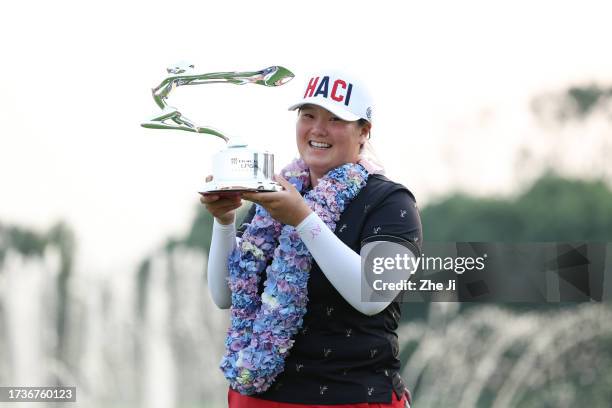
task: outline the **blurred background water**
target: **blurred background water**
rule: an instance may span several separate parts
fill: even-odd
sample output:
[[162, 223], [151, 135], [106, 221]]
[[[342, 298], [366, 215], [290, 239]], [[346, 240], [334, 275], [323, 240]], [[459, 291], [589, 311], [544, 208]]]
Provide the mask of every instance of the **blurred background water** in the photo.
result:
[[[229, 314], [214, 307], [205, 285], [206, 241], [211, 220], [202, 212], [189, 235], [181, 240], [172, 240], [145, 260], [137, 271], [127, 271], [120, 280], [96, 280], [70, 268], [70, 231], [61, 225], [43, 235], [3, 225], [0, 276], [0, 385], [76, 385], [79, 407], [221, 407], [225, 405], [227, 385], [218, 368]], [[537, 304], [514, 304], [408, 303], [403, 305], [403, 317], [399, 332], [404, 377], [412, 392], [418, 407], [568, 407], [578, 405], [606, 408], [612, 400], [612, 309], [609, 304], [592, 303], [555, 305]], [[426, 207], [423, 211], [426, 228], [431, 210]]]

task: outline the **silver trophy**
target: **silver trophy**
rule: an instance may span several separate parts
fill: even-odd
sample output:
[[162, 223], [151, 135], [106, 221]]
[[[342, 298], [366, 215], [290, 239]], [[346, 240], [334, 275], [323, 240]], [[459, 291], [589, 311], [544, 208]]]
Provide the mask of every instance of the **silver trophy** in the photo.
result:
[[259, 151], [249, 148], [247, 144], [235, 139], [231, 140], [227, 135], [209, 126], [197, 126], [194, 122], [183, 116], [179, 110], [167, 104], [166, 101], [171, 91], [176, 87], [184, 85], [195, 85], [215, 83], [227, 83], [239, 85], [250, 83], [272, 87], [283, 85], [294, 77], [292, 72], [282, 66], [272, 66], [259, 71], [239, 72], [222, 72], [198, 74], [194, 70], [194, 64], [180, 64], [166, 69], [170, 75], [166, 78], [156, 87], [152, 89], [153, 98], [158, 106], [162, 109], [161, 113], [141, 125], [146, 128], [181, 130], [193, 132], [210, 134], [221, 138], [227, 143], [227, 147], [213, 156], [213, 179], [205, 184], [201, 191], [203, 193], [234, 193], [242, 191], [256, 191], [265, 192], [282, 190], [281, 186], [273, 180], [274, 170], [274, 155], [266, 151]]

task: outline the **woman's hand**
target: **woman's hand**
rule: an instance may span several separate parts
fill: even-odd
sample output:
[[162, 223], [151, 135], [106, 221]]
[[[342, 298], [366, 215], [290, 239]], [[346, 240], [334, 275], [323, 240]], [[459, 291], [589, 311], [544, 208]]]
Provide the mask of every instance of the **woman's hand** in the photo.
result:
[[256, 203], [262, 206], [269, 212], [272, 217], [281, 223], [289, 225], [296, 226], [308, 216], [312, 211], [305, 202], [303, 198], [294, 186], [280, 175], [275, 175], [275, 179], [285, 190], [278, 192], [254, 193], [242, 193], [241, 197], [246, 200]]
[[[199, 198], [201, 202], [212, 215], [217, 219], [219, 223], [226, 225], [233, 223], [235, 220], [235, 210], [243, 204], [239, 194], [237, 192], [235, 195], [223, 194], [225, 195], [209, 194], [203, 195]], [[209, 182], [213, 179], [212, 175], [206, 176], [206, 181]]]

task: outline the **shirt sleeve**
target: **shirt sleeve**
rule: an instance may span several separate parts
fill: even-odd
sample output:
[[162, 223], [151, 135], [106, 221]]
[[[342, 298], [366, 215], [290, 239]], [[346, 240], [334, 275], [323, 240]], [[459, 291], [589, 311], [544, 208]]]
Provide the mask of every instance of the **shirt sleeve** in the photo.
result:
[[207, 276], [209, 291], [213, 300], [218, 307], [222, 309], [228, 309], [231, 305], [231, 292], [228, 285], [227, 279], [229, 275], [228, 264], [228, 259], [231, 252], [240, 242], [240, 240], [254, 216], [257, 207], [253, 204], [237, 228], [235, 224], [223, 225], [214, 220], [208, 261]]
[[[324, 223], [317, 215], [312, 213], [295, 228], [317, 263], [330, 282], [348, 303], [361, 313], [368, 315], [374, 315], [385, 309], [392, 301], [367, 302], [362, 300], [361, 287], [362, 274], [361, 267], [361, 257], [339, 239]], [[390, 195], [380, 204], [369, 213], [362, 229], [361, 237], [362, 241], [384, 241], [405, 242], [416, 256], [420, 255], [422, 236], [422, 231], [419, 213], [414, 198], [407, 190], [398, 190]]]
[[231, 305], [231, 292], [227, 280], [229, 275], [228, 264], [228, 259], [231, 252], [236, 247], [236, 229], [234, 224], [225, 225], [218, 223], [215, 218], [213, 225], [211, 243], [208, 259], [207, 278], [209, 291], [214, 302], [220, 309], [228, 309]]
[[[361, 234], [361, 243], [362, 247], [369, 242], [374, 242], [385, 241], [399, 243], [409, 249], [414, 257], [419, 257], [422, 252], [422, 244], [423, 238], [422, 227], [418, 207], [414, 198], [410, 192], [405, 189], [400, 189], [390, 194], [382, 203], [372, 210], [366, 219]], [[390, 291], [385, 291], [385, 298], [387, 299], [391, 296], [400, 301], [406, 292], [399, 289], [390, 294]], [[409, 279], [408, 275], [404, 278]]]
[[422, 248], [422, 227], [419, 213], [417, 205], [411, 193], [404, 189], [392, 193], [379, 205], [371, 210], [368, 214], [361, 233], [361, 241], [387, 241], [404, 242], [411, 246], [415, 255], [420, 256]]
[[296, 227], [297, 232], [324, 274], [341, 296], [354, 308], [361, 313], [371, 316], [380, 312], [386, 308], [390, 302], [364, 302], [361, 298], [361, 257], [338, 238], [326, 225], [317, 214], [313, 212]]

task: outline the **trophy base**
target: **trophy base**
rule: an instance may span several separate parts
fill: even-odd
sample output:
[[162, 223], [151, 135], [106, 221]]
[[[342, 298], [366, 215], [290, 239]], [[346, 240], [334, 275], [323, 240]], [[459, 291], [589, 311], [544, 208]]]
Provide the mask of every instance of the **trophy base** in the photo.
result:
[[210, 194], [223, 195], [235, 195], [244, 192], [275, 192], [282, 191], [283, 187], [277, 183], [272, 181], [255, 181], [247, 182], [243, 181], [231, 181], [217, 182], [213, 181], [205, 184], [200, 193], [204, 195]]

